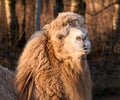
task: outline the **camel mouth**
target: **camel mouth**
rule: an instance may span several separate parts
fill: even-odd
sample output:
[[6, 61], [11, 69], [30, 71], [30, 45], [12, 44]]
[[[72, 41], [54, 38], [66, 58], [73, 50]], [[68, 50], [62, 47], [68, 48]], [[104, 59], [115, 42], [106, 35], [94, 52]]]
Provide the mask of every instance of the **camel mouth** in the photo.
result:
[[90, 52], [89, 51], [87, 48], [83, 48], [85, 49], [81, 49], [77, 51], [81, 53], [79, 54], [86, 55]]
[[82, 60], [85, 59], [86, 57], [89, 53], [90, 52], [89, 49], [86, 48], [78, 51], [79, 53], [78, 59], [81, 59], [79, 60], [83, 59]]
[[84, 48], [78, 52], [84, 53], [82, 54], [86, 55], [90, 53], [90, 48], [84, 47], [86, 48]]

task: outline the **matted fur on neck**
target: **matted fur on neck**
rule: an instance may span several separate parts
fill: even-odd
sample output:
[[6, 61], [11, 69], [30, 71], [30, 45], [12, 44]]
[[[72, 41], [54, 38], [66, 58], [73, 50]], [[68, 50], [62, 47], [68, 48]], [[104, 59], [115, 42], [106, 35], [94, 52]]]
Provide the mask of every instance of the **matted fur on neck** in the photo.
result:
[[[62, 73], [61, 78], [63, 82], [65, 90], [65, 92], [67, 96], [68, 100], [90, 100], [91, 96], [91, 94], [89, 94], [91, 91], [91, 86], [92, 82], [91, 81], [90, 74], [87, 64], [86, 60], [82, 61], [82, 62], [78, 59], [79, 60], [75, 62], [69, 61], [64, 62], [62, 69]], [[88, 80], [88, 84], [87, 82]]]

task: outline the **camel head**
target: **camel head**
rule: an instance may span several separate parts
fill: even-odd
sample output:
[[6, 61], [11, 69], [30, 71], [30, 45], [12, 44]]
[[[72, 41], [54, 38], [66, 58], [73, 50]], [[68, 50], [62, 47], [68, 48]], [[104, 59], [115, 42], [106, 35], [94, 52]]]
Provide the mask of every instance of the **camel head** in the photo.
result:
[[57, 18], [48, 25], [47, 24], [44, 28], [48, 31], [47, 34], [47, 35], [53, 46], [55, 54], [58, 59], [69, 59], [67, 58], [80, 59], [82, 57], [87, 55], [90, 51], [91, 45], [89, 40], [88, 39], [88, 33], [85, 27], [84, 22], [84, 18], [81, 16], [77, 14], [70, 12], [66, 12], [68, 13], [60, 13]]

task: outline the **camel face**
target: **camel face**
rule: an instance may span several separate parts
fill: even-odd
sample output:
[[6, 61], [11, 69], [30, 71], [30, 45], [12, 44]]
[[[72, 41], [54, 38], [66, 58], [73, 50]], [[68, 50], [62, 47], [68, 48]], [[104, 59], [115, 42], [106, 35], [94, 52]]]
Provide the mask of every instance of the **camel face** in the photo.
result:
[[86, 29], [85, 28], [73, 27], [68, 27], [70, 28], [66, 28], [56, 34], [55, 35], [52, 39], [53, 39], [53, 45], [56, 51], [57, 55], [61, 56], [62, 59], [63, 57], [63, 59], [71, 57], [72, 58], [79, 58], [84, 55], [88, 54], [90, 52], [91, 46], [90, 41], [88, 39], [88, 34]]
[[72, 28], [70, 28], [69, 31], [68, 35], [66, 36], [64, 42], [63, 51], [72, 57], [75, 57], [80, 56], [86, 54], [88, 54], [90, 51], [90, 46], [91, 48], [89, 40], [87, 38], [87, 32], [84, 31], [84, 29]]

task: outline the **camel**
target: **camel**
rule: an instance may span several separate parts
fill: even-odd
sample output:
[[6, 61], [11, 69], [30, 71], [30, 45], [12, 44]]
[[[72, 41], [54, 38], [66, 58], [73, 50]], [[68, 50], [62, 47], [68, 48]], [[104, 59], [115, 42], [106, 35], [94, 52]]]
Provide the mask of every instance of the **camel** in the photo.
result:
[[84, 18], [81, 16], [77, 14], [70, 12], [63, 12], [58, 15], [58, 17], [49, 24], [45, 25], [41, 31], [35, 33], [28, 41], [19, 60], [19, 62], [16, 73], [16, 77], [15, 81], [16, 87], [16, 91], [20, 99], [25, 100], [91, 100], [92, 84], [89, 67], [87, 63], [86, 57], [89, 52], [91, 47], [90, 42], [88, 39], [88, 33], [85, 27], [84, 22]]
[[[92, 82], [89, 67], [87, 63], [87, 55], [90, 51], [91, 50], [91, 46], [90, 42], [88, 38], [88, 33], [85, 27], [84, 22], [84, 18], [81, 16], [72, 12], [64, 12], [60, 13], [56, 19], [55, 19], [50, 23], [46, 25], [39, 31], [33, 34], [28, 41], [19, 59], [15, 74], [15, 91], [18, 97], [16, 98], [19, 100], [91, 100], [92, 98]], [[13, 100], [15, 99], [10, 99]]]

